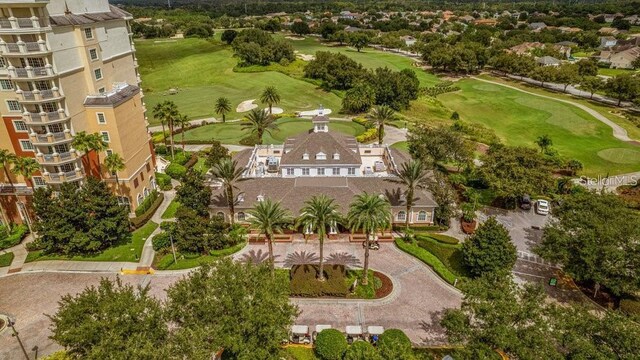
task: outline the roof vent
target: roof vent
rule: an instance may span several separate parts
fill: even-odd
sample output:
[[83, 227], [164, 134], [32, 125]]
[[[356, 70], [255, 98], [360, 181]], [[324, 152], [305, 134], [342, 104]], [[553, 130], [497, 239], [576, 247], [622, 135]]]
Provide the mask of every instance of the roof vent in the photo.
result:
[[309, 155], [306, 151], [303, 155], [303, 160], [309, 160]]
[[340, 154], [337, 152], [333, 154], [333, 160], [339, 160], [340, 158]]

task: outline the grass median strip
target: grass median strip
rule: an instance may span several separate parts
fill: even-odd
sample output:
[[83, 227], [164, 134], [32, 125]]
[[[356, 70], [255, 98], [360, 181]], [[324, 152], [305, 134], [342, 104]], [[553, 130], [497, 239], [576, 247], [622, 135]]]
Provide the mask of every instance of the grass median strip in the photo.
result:
[[458, 266], [452, 266], [453, 261], [446, 261], [447, 257], [452, 255], [450, 250], [445, 247], [458, 248], [452, 245], [440, 244], [436, 240], [431, 240], [435, 245], [431, 249], [443, 248], [442, 251], [438, 251], [436, 256], [421, 243], [427, 240], [418, 240], [414, 242], [407, 242], [401, 239], [396, 239], [395, 244], [403, 251], [415, 257], [433, 269], [440, 277], [451, 285], [456, 284], [456, 279], [459, 281], [465, 278], [464, 274], [458, 274], [463, 270]]
[[0, 267], [3, 267], [10, 266], [14, 258], [14, 256], [13, 252], [7, 252], [9, 253], [1, 254], [0, 255]]

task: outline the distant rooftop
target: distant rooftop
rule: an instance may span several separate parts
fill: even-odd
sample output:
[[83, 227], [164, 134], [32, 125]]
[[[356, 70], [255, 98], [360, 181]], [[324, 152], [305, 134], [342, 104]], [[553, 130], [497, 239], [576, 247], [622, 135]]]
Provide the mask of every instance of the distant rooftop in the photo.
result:
[[84, 104], [86, 106], [117, 106], [126, 101], [132, 97], [140, 92], [140, 88], [136, 86], [124, 83], [116, 85], [112, 91], [101, 94], [95, 95], [90, 95], [86, 97]]

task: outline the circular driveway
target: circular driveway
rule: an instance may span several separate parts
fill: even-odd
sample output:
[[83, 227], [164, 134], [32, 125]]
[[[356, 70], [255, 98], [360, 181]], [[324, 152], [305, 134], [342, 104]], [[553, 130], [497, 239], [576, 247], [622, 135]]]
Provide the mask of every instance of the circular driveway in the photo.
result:
[[[371, 268], [385, 273], [394, 282], [394, 291], [387, 298], [376, 300], [335, 300], [293, 299], [302, 312], [295, 323], [313, 326], [317, 324], [329, 324], [341, 330], [347, 325], [380, 325], [386, 328], [398, 328], [404, 330], [414, 343], [421, 345], [433, 345], [445, 342], [444, 334], [438, 323], [445, 309], [460, 306], [461, 294], [444, 282], [424, 264], [397, 249], [394, 245], [384, 243], [380, 251], [370, 251]], [[31, 273], [25, 272], [0, 278], [0, 313], [6, 313], [16, 319], [16, 327], [28, 351], [37, 344], [40, 354], [48, 354], [59, 347], [50, 340], [49, 321], [45, 314], [55, 314], [58, 300], [67, 293], [77, 294], [87, 286], [97, 284], [102, 277], [115, 278], [117, 274], [111, 273], [56, 272]], [[183, 276], [184, 272], [159, 272], [154, 275], [135, 276], [131, 275], [121, 276], [123, 282], [135, 285], [149, 285], [153, 296], [163, 299], [167, 287]], [[360, 244], [326, 241], [324, 257], [338, 257], [354, 267], [360, 267], [364, 252]], [[275, 244], [276, 266], [284, 266], [296, 256], [310, 256], [318, 252], [317, 243], [296, 242], [283, 244]], [[0, 334], [0, 359], [18, 356], [20, 349], [15, 339], [6, 331]], [[249, 245], [236, 255], [237, 259], [267, 252], [267, 245]]]

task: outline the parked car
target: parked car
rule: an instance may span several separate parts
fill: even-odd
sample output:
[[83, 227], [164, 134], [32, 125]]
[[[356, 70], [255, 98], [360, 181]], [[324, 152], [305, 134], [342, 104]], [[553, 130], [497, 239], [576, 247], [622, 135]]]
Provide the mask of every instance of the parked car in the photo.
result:
[[[380, 248], [378, 241], [373, 240], [375, 241], [369, 241], [369, 249], [372, 250], [379, 250]], [[366, 241], [363, 241], [362, 244], [363, 248], [366, 248]]]
[[548, 201], [540, 199], [536, 201], [535, 208], [536, 213], [540, 215], [548, 215], [550, 211], [550, 206]]
[[521, 209], [526, 210], [530, 210], [532, 206], [532, 204], [530, 196], [528, 194], [524, 194], [521, 199], [520, 204]]

